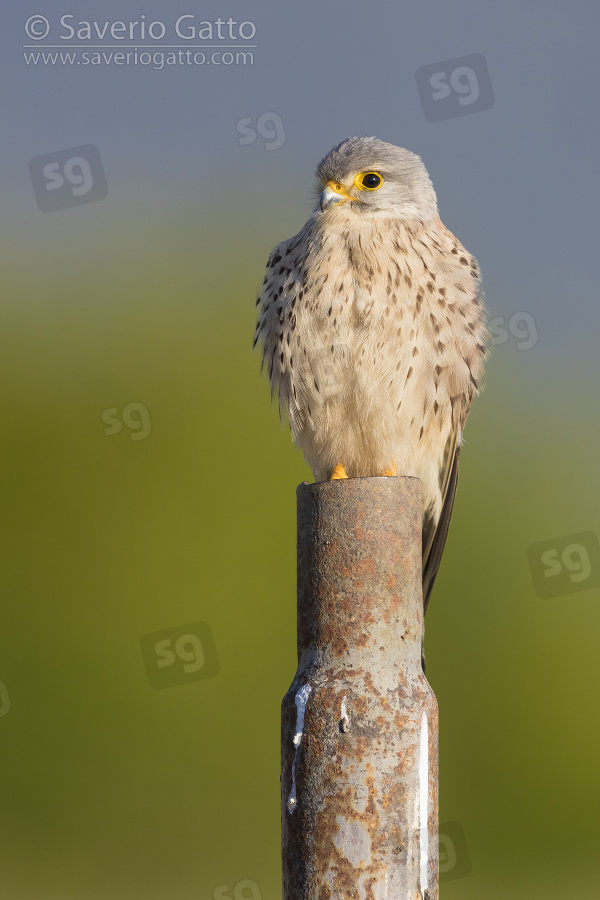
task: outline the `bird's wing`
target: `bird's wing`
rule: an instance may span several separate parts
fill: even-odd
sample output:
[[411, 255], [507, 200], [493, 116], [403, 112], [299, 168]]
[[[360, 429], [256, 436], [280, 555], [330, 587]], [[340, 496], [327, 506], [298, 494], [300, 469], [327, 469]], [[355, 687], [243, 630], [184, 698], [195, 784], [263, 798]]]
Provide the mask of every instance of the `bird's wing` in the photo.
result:
[[490, 336], [480, 283], [479, 267], [474, 257], [468, 253], [451, 232], [439, 221], [437, 228], [450, 241], [452, 253], [471, 261], [470, 266], [472, 301], [476, 311], [470, 331], [471, 353], [462, 357], [468, 368], [469, 379], [467, 388], [454, 386], [460, 392], [451, 397], [453, 426], [445, 448], [440, 474], [440, 488], [442, 499], [442, 510], [438, 521], [432, 516], [426, 515], [423, 526], [423, 602], [426, 609], [440, 563], [446, 540], [455, 497], [458, 475], [459, 456], [463, 430], [474, 396], [480, 390], [478, 383], [483, 376], [483, 365]]
[[256, 301], [260, 309], [254, 337], [254, 347], [259, 341], [262, 345], [262, 357], [261, 372], [266, 366], [271, 386], [271, 399], [277, 394], [280, 418], [283, 422], [283, 412], [287, 409], [293, 436], [301, 429], [304, 421], [306, 405], [303, 400], [316, 377], [310, 369], [310, 362], [297, 357], [293, 360], [294, 343], [291, 338], [296, 327], [296, 301], [302, 295], [307, 275], [298, 260], [298, 254], [293, 252], [303, 240], [304, 230], [300, 234], [282, 242], [273, 249], [268, 260], [265, 276]]
[[429, 599], [440, 564], [447, 537], [457, 485], [460, 447], [458, 443], [459, 428], [457, 423], [449, 438], [445, 449], [441, 475], [442, 510], [437, 524], [432, 517], [426, 516], [423, 526], [423, 594], [424, 612], [426, 611]]

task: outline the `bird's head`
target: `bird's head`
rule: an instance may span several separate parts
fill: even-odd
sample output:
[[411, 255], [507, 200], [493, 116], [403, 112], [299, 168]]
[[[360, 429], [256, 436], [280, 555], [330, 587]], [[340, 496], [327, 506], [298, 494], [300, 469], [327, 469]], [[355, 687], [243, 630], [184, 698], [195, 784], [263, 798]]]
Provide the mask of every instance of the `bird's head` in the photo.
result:
[[345, 140], [329, 152], [318, 165], [316, 172], [318, 181], [319, 205], [322, 212], [350, 207], [356, 214], [379, 213], [397, 218], [407, 222], [415, 221], [425, 222], [438, 215], [436, 196], [426, 169], [419, 156], [407, 150], [371, 137], [352, 137]]

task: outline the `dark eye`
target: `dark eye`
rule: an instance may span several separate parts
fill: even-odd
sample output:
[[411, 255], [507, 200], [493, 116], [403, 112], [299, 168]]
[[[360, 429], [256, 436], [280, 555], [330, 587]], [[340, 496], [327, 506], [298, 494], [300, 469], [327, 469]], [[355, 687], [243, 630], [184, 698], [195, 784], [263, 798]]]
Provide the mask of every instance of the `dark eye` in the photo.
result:
[[361, 186], [367, 189], [373, 190], [377, 188], [381, 185], [382, 181], [381, 177], [376, 173], [367, 173], [362, 176], [361, 181]]

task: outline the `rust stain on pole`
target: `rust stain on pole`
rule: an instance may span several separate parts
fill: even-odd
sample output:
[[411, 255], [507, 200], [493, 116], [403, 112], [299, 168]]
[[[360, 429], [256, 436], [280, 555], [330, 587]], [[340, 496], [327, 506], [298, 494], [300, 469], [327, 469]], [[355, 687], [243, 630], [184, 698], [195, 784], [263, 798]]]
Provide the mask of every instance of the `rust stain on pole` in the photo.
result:
[[421, 669], [422, 610], [421, 557], [422, 508], [419, 479], [409, 477], [377, 477], [299, 485], [298, 493], [298, 672], [282, 703], [282, 843], [284, 900], [438, 900], [438, 719], [436, 698]]

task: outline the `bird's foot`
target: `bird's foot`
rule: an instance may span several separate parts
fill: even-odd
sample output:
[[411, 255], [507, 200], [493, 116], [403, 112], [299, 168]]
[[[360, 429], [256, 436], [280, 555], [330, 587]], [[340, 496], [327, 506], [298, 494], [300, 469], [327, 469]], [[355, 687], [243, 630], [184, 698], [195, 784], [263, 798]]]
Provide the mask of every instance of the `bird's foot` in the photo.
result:
[[345, 470], [344, 464], [340, 463], [336, 465], [330, 478], [332, 480], [346, 479], [348, 478], [347, 474]]
[[382, 476], [396, 476], [397, 472], [396, 464], [393, 463], [393, 464], [386, 469], [382, 474], [384, 475]]

